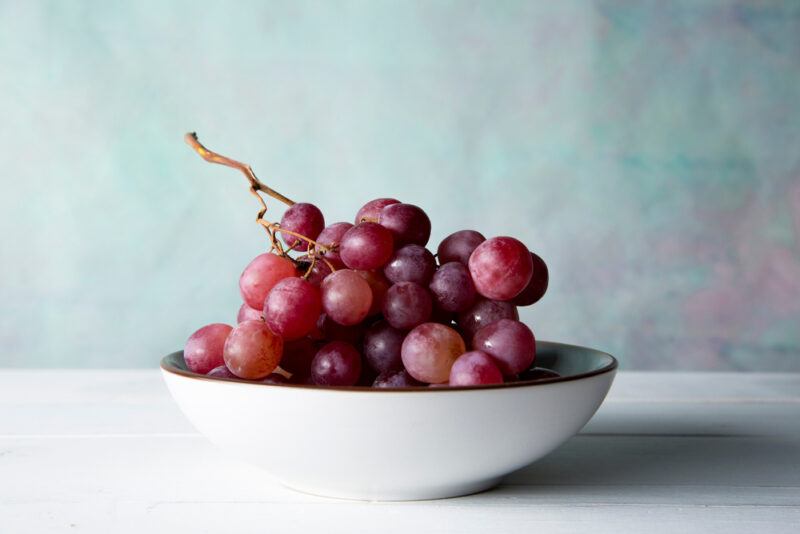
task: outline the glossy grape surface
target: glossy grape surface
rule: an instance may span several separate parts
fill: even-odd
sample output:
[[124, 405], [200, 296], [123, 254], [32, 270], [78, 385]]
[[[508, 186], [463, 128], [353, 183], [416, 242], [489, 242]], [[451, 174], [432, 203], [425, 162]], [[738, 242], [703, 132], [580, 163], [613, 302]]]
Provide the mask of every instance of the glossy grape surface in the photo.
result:
[[370, 270], [382, 268], [392, 256], [394, 248], [394, 241], [391, 232], [380, 224], [369, 222], [363, 222], [350, 229], [343, 235], [339, 249], [340, 258], [349, 269]]
[[515, 297], [512, 302], [518, 306], [526, 306], [531, 305], [540, 300], [547, 290], [549, 279], [549, 274], [547, 266], [543, 260], [536, 254], [531, 251], [531, 255], [533, 266], [533, 270], [531, 278], [529, 282], [522, 292]]
[[381, 210], [379, 221], [381, 225], [390, 230], [394, 238], [395, 248], [408, 244], [426, 245], [429, 239], [431, 231], [431, 223], [426, 213], [420, 207], [410, 204], [399, 203], [386, 206]]
[[351, 386], [357, 382], [361, 373], [361, 357], [358, 351], [350, 344], [340, 341], [333, 341], [323, 346], [314, 357], [311, 367], [311, 379], [313, 383], [318, 385]]
[[467, 267], [459, 262], [450, 262], [444, 264], [435, 272], [430, 283], [429, 288], [436, 304], [439, 309], [450, 312], [459, 312], [467, 310], [474, 302], [477, 294]]
[[496, 300], [509, 300], [520, 294], [530, 281], [533, 271], [533, 265], [530, 253], [523, 243], [511, 237], [495, 237], [481, 243], [473, 252], [469, 260], [469, 271], [478, 293], [488, 298]]
[[402, 330], [407, 330], [423, 323], [430, 318], [432, 311], [432, 301], [429, 291], [424, 287], [412, 282], [404, 282], [391, 286], [386, 294], [383, 309], [384, 317], [392, 327]]
[[[288, 208], [281, 219], [280, 224], [281, 228], [300, 234], [312, 240], [316, 239], [325, 226], [324, 217], [321, 211], [315, 205], [308, 203], [296, 203]], [[280, 232], [284, 241], [291, 249], [302, 250], [306, 250], [310, 242], [306, 240], [285, 232]]]
[[298, 339], [307, 335], [315, 328], [317, 319], [322, 312], [321, 295], [320, 290], [310, 282], [301, 278], [292, 277], [280, 281], [275, 285], [266, 298], [264, 309], [264, 316], [267, 324], [273, 332], [279, 335], [286, 341]]
[[471, 230], [461, 230], [450, 235], [443, 240], [438, 246], [437, 253], [439, 264], [443, 265], [450, 262], [458, 262], [468, 266], [470, 256], [477, 246], [487, 239], [479, 232]]
[[525, 324], [514, 320], [502, 319], [478, 330], [473, 339], [473, 349], [485, 352], [492, 356], [503, 374], [507, 376], [515, 375], [530, 368], [535, 358], [536, 348], [534, 334]]
[[372, 292], [372, 302], [367, 316], [372, 316], [381, 313], [386, 294], [391, 284], [380, 271], [368, 271], [358, 270], [356, 271], [368, 284]]
[[244, 321], [235, 327], [228, 336], [224, 346], [224, 363], [233, 374], [240, 378], [254, 380], [263, 378], [273, 372], [278, 365], [282, 356], [283, 344], [281, 337], [273, 333], [263, 321]]
[[481, 351], [470, 351], [459, 356], [453, 364], [450, 372], [449, 383], [452, 386], [463, 386], [497, 384], [503, 383], [503, 375], [492, 357], [486, 353]]
[[423, 387], [427, 385], [414, 379], [406, 370], [385, 372], [377, 376], [372, 384], [372, 387], [379, 388], [394, 388], [417, 387]]
[[194, 332], [187, 340], [184, 350], [184, 360], [188, 369], [196, 373], [205, 374], [217, 367], [224, 364], [223, 349], [227, 338], [233, 328], [227, 324], [216, 323], [205, 326]]
[[379, 321], [367, 329], [363, 342], [363, 352], [366, 363], [379, 374], [402, 369], [401, 348], [405, 333], [392, 327], [387, 321]]
[[401, 355], [404, 366], [411, 376], [420, 381], [428, 383], [439, 383], [448, 381], [453, 363], [459, 356], [465, 352], [465, 345], [463, 339], [454, 329], [438, 323], [425, 323], [418, 326], [408, 333], [402, 344]]
[[239, 281], [241, 295], [245, 303], [253, 309], [262, 310], [268, 293], [277, 282], [285, 278], [298, 276], [297, 270], [292, 262], [275, 254], [265, 253], [253, 259], [244, 270]]
[[516, 306], [509, 302], [497, 301], [478, 297], [471, 307], [458, 315], [457, 322], [464, 335], [467, 342], [471, 343], [475, 333], [481, 328], [501, 319], [511, 319], [515, 320], [519, 319], [519, 315]]
[[359, 274], [352, 270], [344, 269], [335, 272], [325, 278], [321, 284], [322, 296], [322, 307], [328, 318], [340, 324], [348, 326], [358, 324], [366, 318], [370, 310], [372, 302], [372, 291], [369, 285]]
[[368, 202], [358, 210], [355, 220], [355, 224], [358, 224], [362, 222], [379, 222], [380, 212], [386, 206], [399, 203], [401, 201], [391, 198], [379, 198]]
[[422, 246], [413, 244], [409, 244], [401, 247], [395, 251], [393, 255], [384, 268], [383, 271], [387, 279], [394, 283], [407, 282], [413, 282], [425, 286], [429, 283], [436, 270], [436, 262], [432, 253]]

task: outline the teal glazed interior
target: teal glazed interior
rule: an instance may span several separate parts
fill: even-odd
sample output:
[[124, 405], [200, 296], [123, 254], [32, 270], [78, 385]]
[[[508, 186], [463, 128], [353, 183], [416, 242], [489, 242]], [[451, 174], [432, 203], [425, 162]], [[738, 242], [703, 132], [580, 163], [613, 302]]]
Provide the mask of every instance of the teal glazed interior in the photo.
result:
[[[485, 386], [466, 386], [435, 389], [425, 391], [448, 391], [468, 389], [480, 389], [510, 387], [562, 382], [588, 377], [615, 370], [617, 366], [617, 360], [609, 354], [589, 348], [545, 341], [537, 341], [537, 353], [534, 366], [547, 368], [557, 372], [560, 376], [556, 378], [548, 378], [529, 381], [521, 381]], [[271, 385], [226, 378], [211, 378], [188, 371], [185, 364], [182, 351], [178, 351], [164, 357], [161, 361], [161, 366], [164, 370], [189, 377], [215, 381], [229, 381], [271, 387]], [[366, 391], [397, 391], [398, 388], [380, 388], [376, 389], [352, 386], [314, 386], [295, 384], [287, 384], [280, 387], [318, 388]], [[415, 391], [421, 388], [400, 388], [405, 391]]]

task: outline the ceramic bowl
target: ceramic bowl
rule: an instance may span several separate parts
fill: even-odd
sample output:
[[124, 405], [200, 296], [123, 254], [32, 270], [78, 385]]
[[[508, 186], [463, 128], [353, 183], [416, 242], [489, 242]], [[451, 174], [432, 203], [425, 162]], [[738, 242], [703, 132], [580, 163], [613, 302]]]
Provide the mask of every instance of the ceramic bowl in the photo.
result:
[[580, 430], [598, 409], [613, 381], [618, 362], [610, 355], [593, 349], [538, 341], [536, 365], [557, 371], [562, 377], [535, 381], [473, 387], [390, 389], [261, 384], [229, 379], [210, 378], [187, 371], [180, 351], [165, 357], [160, 366], [171, 394], [194, 426], [223, 451], [235, 458], [262, 467], [283, 485], [304, 492], [326, 496], [366, 500], [413, 500], [443, 498], [478, 492], [496, 485], [503, 476], [544, 456]]

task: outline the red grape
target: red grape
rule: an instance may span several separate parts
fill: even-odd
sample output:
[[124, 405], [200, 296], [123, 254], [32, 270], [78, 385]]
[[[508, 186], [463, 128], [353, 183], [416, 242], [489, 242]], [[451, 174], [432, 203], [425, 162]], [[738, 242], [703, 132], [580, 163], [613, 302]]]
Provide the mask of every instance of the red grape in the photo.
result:
[[381, 313], [386, 294], [391, 284], [380, 271], [369, 271], [357, 270], [356, 272], [368, 283], [372, 292], [372, 303], [367, 316], [372, 316]]
[[329, 318], [343, 325], [354, 325], [364, 320], [369, 312], [372, 301], [372, 291], [368, 283], [355, 271], [344, 269], [335, 272], [325, 278], [321, 284], [322, 296], [322, 307]]
[[268, 293], [277, 282], [284, 278], [299, 276], [295, 267], [291, 260], [269, 253], [264, 253], [253, 259], [244, 270], [239, 281], [241, 295], [246, 304], [253, 309], [263, 309], [264, 303]]
[[361, 358], [359, 352], [350, 344], [340, 341], [333, 341], [323, 346], [314, 357], [311, 367], [311, 378], [313, 383], [319, 385], [352, 386], [357, 382], [361, 373]]
[[549, 278], [548, 268], [544, 261], [535, 253], [531, 252], [533, 267], [533, 273], [529, 282], [522, 292], [515, 297], [512, 302], [518, 306], [527, 306], [535, 303], [540, 300], [547, 290]]
[[425, 323], [416, 327], [408, 334], [403, 342], [401, 350], [402, 361], [406, 369], [415, 379], [429, 383], [439, 383], [448, 381], [452, 364], [465, 350], [464, 341], [454, 329], [437, 323]]
[[403, 330], [410, 329], [425, 322], [430, 318], [432, 311], [432, 299], [427, 289], [413, 282], [401, 282], [390, 287], [386, 294], [383, 309], [383, 313], [389, 324], [395, 328]]
[[388, 262], [393, 253], [394, 242], [391, 232], [379, 224], [371, 222], [364, 222], [348, 230], [342, 237], [339, 249], [340, 258], [348, 268], [362, 270], [369, 270], [381, 268]]
[[188, 338], [184, 350], [184, 360], [188, 369], [196, 373], [205, 374], [224, 363], [223, 350], [226, 339], [232, 330], [231, 326], [219, 323], [213, 323], [205, 326], [196, 331]]
[[230, 370], [223, 364], [213, 369], [206, 374], [206, 376], [217, 378], [231, 378], [235, 379], [239, 377], [230, 372]]
[[510, 302], [496, 301], [482, 298], [478, 298], [470, 308], [458, 315], [457, 322], [467, 341], [471, 342], [474, 335], [481, 328], [501, 319], [519, 319], [518, 311], [514, 305]]
[[458, 312], [466, 310], [475, 301], [476, 291], [468, 270], [466, 266], [459, 262], [450, 262], [442, 265], [434, 274], [429, 287], [438, 308], [451, 312]]
[[263, 320], [262, 314], [262, 310], [257, 310], [250, 307], [244, 302], [240, 307], [237, 316], [237, 323], [240, 323], [246, 320]]
[[368, 202], [358, 210], [355, 220], [355, 225], [366, 221], [373, 222], [379, 222], [380, 212], [385, 206], [398, 203], [401, 201], [391, 198], [379, 198]]
[[524, 324], [518, 321], [506, 319], [502, 319], [477, 330], [473, 340], [473, 348], [487, 353], [492, 356], [503, 374], [507, 376], [515, 375], [528, 369], [535, 359], [535, 340], [533, 332]]
[[426, 385], [414, 379], [406, 370], [402, 370], [398, 371], [391, 371], [382, 373], [376, 377], [371, 387], [378, 388], [395, 388], [418, 387], [423, 387]]
[[280, 336], [274, 334], [263, 321], [244, 321], [234, 328], [229, 335], [224, 346], [224, 362], [228, 369], [239, 378], [250, 379], [261, 379], [273, 372], [280, 362], [283, 348], [283, 342]]
[[267, 324], [273, 332], [279, 335], [285, 340], [294, 340], [305, 336], [313, 330], [322, 309], [320, 289], [302, 278], [292, 277], [279, 281], [273, 288], [267, 296], [264, 307], [264, 316]]
[[308, 272], [309, 268], [311, 269], [306, 278], [312, 285], [319, 287], [321, 284], [323, 279], [333, 272], [328, 264], [319, 256], [313, 263], [313, 267], [311, 267], [312, 263], [312, 258], [306, 254], [298, 258], [298, 268], [300, 272], [304, 274]]
[[450, 235], [443, 240], [438, 246], [437, 253], [439, 264], [443, 265], [450, 262], [459, 262], [464, 265], [468, 265], [470, 256], [477, 246], [487, 239], [479, 232], [471, 230], [461, 230]]
[[325, 258], [337, 269], [344, 267], [344, 264], [340, 258], [340, 254], [338, 249], [344, 235], [349, 229], [353, 228], [353, 224], [346, 222], [337, 222], [325, 227], [316, 239], [317, 244], [333, 249], [324, 254]]
[[[315, 205], [308, 203], [296, 203], [289, 207], [284, 214], [280, 223], [281, 228], [300, 234], [314, 241], [325, 226], [323, 213]], [[292, 249], [307, 249], [309, 242], [296, 236], [285, 232], [280, 232], [285, 243]]]
[[503, 383], [503, 375], [495, 362], [489, 354], [478, 350], [464, 353], [456, 359], [452, 366], [449, 377], [449, 385], [456, 386], [481, 385]]
[[294, 375], [301, 375], [306, 376], [310, 375], [310, 370], [311, 362], [316, 354], [318, 347], [314, 341], [308, 338], [302, 338], [297, 340], [285, 342], [282, 357], [279, 364], [282, 369]]
[[367, 329], [363, 343], [363, 353], [367, 364], [378, 373], [401, 370], [403, 366], [401, 358], [401, 347], [405, 334], [401, 331], [394, 328], [386, 321], [379, 321]]
[[480, 244], [473, 252], [469, 260], [469, 270], [477, 291], [483, 296], [496, 300], [510, 300], [519, 294], [527, 285], [531, 278], [533, 270], [533, 265], [530, 253], [523, 243], [511, 237], [494, 237]]
[[425, 246], [429, 239], [431, 231], [431, 223], [426, 213], [419, 207], [411, 204], [395, 203], [384, 207], [380, 212], [380, 224], [389, 229], [394, 237], [394, 244], [398, 247], [407, 244], [414, 244]]
[[436, 262], [432, 253], [422, 246], [413, 244], [409, 244], [397, 249], [385, 267], [383, 271], [387, 278], [393, 283], [406, 282], [414, 282], [421, 285], [427, 285], [430, 281], [436, 269]]

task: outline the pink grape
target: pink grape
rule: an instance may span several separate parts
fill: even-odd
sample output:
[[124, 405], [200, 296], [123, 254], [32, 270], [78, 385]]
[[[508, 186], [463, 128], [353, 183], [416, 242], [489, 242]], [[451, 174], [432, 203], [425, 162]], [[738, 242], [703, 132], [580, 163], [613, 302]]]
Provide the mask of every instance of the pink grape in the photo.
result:
[[399, 247], [408, 244], [426, 245], [429, 239], [431, 231], [431, 223], [426, 213], [419, 207], [411, 204], [395, 203], [384, 207], [380, 212], [379, 223], [390, 230], [394, 238], [394, 246]]
[[530, 281], [523, 291], [514, 298], [512, 302], [518, 306], [527, 306], [535, 303], [540, 300], [547, 290], [549, 278], [548, 268], [545, 262], [536, 253], [530, 252], [533, 265], [533, 272]]
[[363, 222], [348, 230], [342, 237], [339, 249], [339, 255], [344, 264], [351, 269], [370, 270], [381, 268], [387, 263], [393, 254], [394, 242], [391, 232], [379, 224], [371, 222]]
[[351, 386], [357, 382], [361, 373], [361, 358], [359, 352], [350, 344], [340, 341], [333, 341], [323, 346], [314, 357], [311, 367], [311, 378], [314, 384], [320, 385]]
[[385, 300], [385, 296], [391, 284], [380, 271], [368, 271], [358, 270], [356, 271], [368, 284], [372, 292], [372, 303], [367, 316], [372, 316], [381, 312]]
[[379, 321], [368, 328], [364, 336], [363, 347], [364, 358], [367, 364], [378, 373], [401, 370], [403, 366], [401, 358], [401, 348], [405, 333], [394, 328], [387, 321]]
[[[325, 226], [323, 213], [315, 205], [308, 203], [296, 203], [288, 208], [281, 219], [280, 228], [291, 231], [313, 240], [317, 238]], [[284, 232], [280, 232], [284, 241], [291, 249], [304, 250], [308, 247], [309, 242], [294, 235]]]
[[530, 253], [523, 243], [511, 237], [494, 237], [480, 244], [473, 252], [469, 260], [469, 270], [477, 291], [485, 297], [496, 300], [510, 300], [519, 294], [527, 285], [531, 278], [533, 271], [533, 265]]
[[534, 334], [525, 324], [514, 320], [502, 319], [478, 330], [473, 339], [473, 348], [487, 353], [492, 356], [503, 374], [507, 376], [515, 375], [529, 369], [535, 358], [536, 348]]
[[267, 376], [259, 381], [260, 383], [276, 385], [280, 385], [288, 383], [290, 381], [286, 377], [278, 373], [272, 373]]
[[196, 331], [188, 338], [184, 350], [184, 360], [188, 369], [196, 373], [205, 374], [224, 363], [223, 350], [226, 340], [233, 328], [227, 324], [215, 323], [204, 326]]
[[278, 365], [282, 356], [283, 344], [281, 337], [273, 333], [263, 321], [244, 321], [235, 327], [228, 336], [224, 346], [224, 362], [228, 369], [239, 378], [254, 380], [263, 378], [273, 372]]
[[468, 265], [470, 255], [486, 238], [479, 232], [471, 230], [461, 230], [450, 235], [443, 240], [438, 246], [437, 253], [439, 264], [443, 265], [450, 262], [459, 262], [464, 265]]
[[358, 210], [355, 220], [355, 225], [366, 221], [373, 222], [379, 222], [380, 212], [385, 206], [400, 203], [400, 201], [392, 198], [379, 198], [368, 202]]
[[458, 315], [457, 322], [467, 341], [471, 342], [476, 332], [483, 327], [493, 323], [501, 319], [511, 319], [515, 320], [519, 319], [518, 311], [512, 303], [481, 298], [478, 298], [471, 307]]
[[299, 276], [295, 267], [291, 260], [269, 253], [264, 253], [253, 259], [244, 270], [239, 281], [241, 295], [246, 304], [253, 309], [263, 309], [264, 303], [268, 293], [277, 282], [285, 278]]
[[442, 265], [434, 274], [429, 286], [437, 307], [445, 311], [452, 312], [464, 311], [472, 305], [476, 297], [476, 291], [467, 267], [459, 262], [450, 262]]
[[413, 282], [401, 282], [390, 287], [386, 294], [383, 309], [384, 316], [392, 327], [402, 330], [407, 330], [423, 323], [430, 318], [433, 306], [431, 296], [427, 289]]
[[282, 357], [280, 361], [280, 368], [293, 375], [301, 375], [306, 376], [310, 375], [311, 362], [316, 354], [318, 347], [314, 341], [308, 338], [303, 338], [293, 341], [285, 342]]
[[376, 377], [371, 387], [378, 388], [395, 388], [418, 387], [424, 387], [425, 384], [414, 379], [405, 369], [397, 371], [390, 371], [382, 373]]
[[207, 373], [206, 376], [217, 378], [228, 378], [235, 379], [239, 377], [230, 372], [230, 370], [223, 364], [217, 367], [216, 367]]
[[302, 256], [298, 257], [298, 268], [303, 275], [308, 271], [310, 267], [311, 270], [305, 278], [313, 285], [319, 287], [324, 279], [326, 277], [333, 272], [328, 264], [320, 257], [313, 262], [313, 268], [312, 265], [312, 258], [306, 254]]
[[263, 320], [262, 314], [262, 310], [257, 310], [250, 307], [245, 303], [243, 303], [240, 308], [237, 315], [237, 323], [240, 323], [246, 320]]
[[364, 320], [369, 312], [372, 302], [372, 291], [368, 283], [356, 272], [352, 270], [344, 269], [335, 272], [325, 278], [321, 284], [322, 296], [322, 307], [329, 318], [343, 325], [354, 325]]
[[264, 307], [264, 316], [267, 324], [272, 331], [282, 337], [285, 341], [298, 339], [307, 335], [315, 328], [317, 319], [322, 311], [321, 294], [319, 289], [308, 281], [301, 278], [291, 277], [279, 281], [273, 288], [267, 296]]
[[463, 354], [456, 359], [451, 368], [449, 379], [449, 384], [453, 386], [466, 386], [477, 385], [498, 384], [503, 383], [503, 375], [495, 362], [490, 355], [481, 351], [471, 351]]
[[351, 325], [341, 325], [323, 313], [318, 321], [318, 327], [322, 333], [322, 338], [329, 341], [337, 340], [346, 342], [356, 346], [360, 345], [365, 333], [365, 325], [362, 323]]
[[436, 261], [432, 253], [422, 246], [413, 244], [408, 244], [397, 249], [383, 270], [386, 277], [393, 283], [406, 282], [414, 282], [421, 285], [427, 285], [430, 281], [436, 270]]
[[452, 328], [436, 323], [424, 323], [411, 330], [403, 342], [401, 349], [402, 362], [411, 376], [420, 381], [430, 383], [439, 383], [448, 381], [453, 363], [459, 356], [465, 352], [465, 344], [460, 335]]
[[341, 259], [340, 254], [338, 249], [344, 235], [349, 229], [353, 228], [354, 225], [347, 222], [337, 222], [325, 227], [316, 239], [317, 243], [325, 247], [334, 248], [324, 254], [325, 258], [337, 269], [344, 267], [344, 264]]

